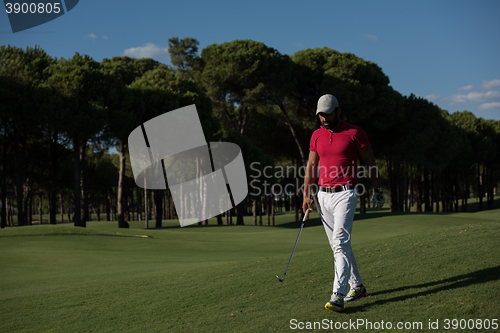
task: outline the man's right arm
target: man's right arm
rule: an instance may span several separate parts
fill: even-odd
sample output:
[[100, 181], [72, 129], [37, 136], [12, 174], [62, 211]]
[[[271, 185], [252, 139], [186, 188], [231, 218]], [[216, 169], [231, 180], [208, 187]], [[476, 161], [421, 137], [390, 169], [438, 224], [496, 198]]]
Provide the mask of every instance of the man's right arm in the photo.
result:
[[308, 162], [306, 168], [304, 180], [304, 196], [302, 209], [303, 208], [304, 214], [309, 208], [312, 212], [313, 208], [312, 205], [312, 201], [310, 197], [310, 184], [314, 183], [316, 179], [318, 163], [319, 159], [317, 152], [313, 151], [309, 151], [309, 157]]

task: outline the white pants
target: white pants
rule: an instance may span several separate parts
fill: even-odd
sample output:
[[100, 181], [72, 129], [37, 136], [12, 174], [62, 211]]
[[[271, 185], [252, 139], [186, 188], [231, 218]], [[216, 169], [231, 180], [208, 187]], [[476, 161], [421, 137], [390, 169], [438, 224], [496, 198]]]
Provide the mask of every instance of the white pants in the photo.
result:
[[351, 247], [351, 234], [354, 216], [358, 198], [355, 189], [334, 193], [328, 193], [319, 191], [318, 196], [320, 215], [331, 247], [333, 251], [335, 276], [333, 286], [333, 291], [345, 295], [347, 294], [347, 283], [352, 287], [356, 287], [362, 284], [361, 279]]

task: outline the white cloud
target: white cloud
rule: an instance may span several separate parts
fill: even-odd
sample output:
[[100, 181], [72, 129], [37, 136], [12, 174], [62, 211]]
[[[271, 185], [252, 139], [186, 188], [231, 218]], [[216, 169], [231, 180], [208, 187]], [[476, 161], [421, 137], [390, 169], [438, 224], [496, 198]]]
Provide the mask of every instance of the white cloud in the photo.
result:
[[96, 39], [96, 35], [92, 33], [89, 34], [84, 37], [89, 38], [96, 40], [94, 39]]
[[424, 98], [431, 102], [435, 102], [439, 100], [441, 97], [441, 96], [433, 94], [429, 94], [431, 95], [426, 95]]
[[486, 90], [493, 89], [497, 87], [500, 87], [500, 80], [498, 79], [494, 79], [496, 80], [488, 81], [483, 81], [483, 82], [480, 88]]
[[480, 86], [468, 85], [458, 88], [457, 91], [463, 91], [466, 93], [459, 93], [442, 97], [438, 95], [432, 94], [425, 96], [426, 99], [432, 102], [446, 103], [450, 106], [455, 107], [462, 107], [472, 110], [481, 111], [500, 110], [500, 78], [489, 81], [484, 80]]
[[449, 97], [452, 104], [467, 103], [487, 103], [495, 100], [500, 98], [500, 91], [489, 91], [484, 93], [482, 92], [472, 92], [466, 95], [460, 94], [455, 94]]
[[364, 34], [364, 37], [373, 41], [377, 41], [380, 39], [377, 36], [369, 34]]
[[497, 109], [500, 110], [500, 102], [491, 102], [489, 103], [485, 103], [481, 104], [478, 110], [483, 111], [488, 111]]
[[152, 58], [159, 61], [164, 62], [169, 59], [168, 48], [161, 47], [152, 43], [146, 43], [144, 46], [126, 49], [124, 52], [124, 55], [136, 58]]
[[466, 91], [474, 89], [474, 86], [472, 85], [467, 85], [469, 86], [465, 86], [457, 89], [459, 91]]
[[108, 40], [108, 37], [106, 36], [101, 37], [106, 40]]
[[[497, 79], [489, 81], [484, 80], [480, 87], [476, 88], [477, 91], [478, 90], [489, 90], [494, 89], [498, 87], [500, 87], [500, 79]], [[457, 89], [459, 91], [467, 91], [475, 89], [475, 87], [472, 85], [468, 85]]]

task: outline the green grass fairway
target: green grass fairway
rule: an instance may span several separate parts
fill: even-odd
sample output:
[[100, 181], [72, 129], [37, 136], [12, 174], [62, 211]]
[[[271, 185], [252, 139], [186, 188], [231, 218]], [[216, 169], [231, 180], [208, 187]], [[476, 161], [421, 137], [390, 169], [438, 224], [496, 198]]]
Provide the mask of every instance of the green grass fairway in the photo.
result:
[[[0, 332], [276, 332], [333, 331], [354, 331], [352, 324], [358, 324], [356, 331], [398, 331], [439, 332], [446, 331], [447, 319], [450, 332], [457, 323], [457, 331], [467, 332], [482, 325], [477, 331], [498, 332], [500, 315], [500, 210], [472, 213], [440, 214], [390, 214], [385, 212], [356, 215], [352, 241], [359, 268], [370, 296], [346, 305], [345, 313], [335, 313], [323, 308], [329, 299], [333, 278], [333, 256], [320, 221], [315, 212], [302, 233], [284, 282], [280, 283], [275, 275], [282, 277], [300, 227], [291, 214], [277, 215], [277, 227], [255, 226], [217, 226], [180, 228], [170, 221], [161, 229], [142, 229], [144, 222], [132, 222], [130, 229], [117, 229], [117, 222], [89, 222], [86, 229], [74, 228], [72, 224], [44, 225], [8, 228], [0, 230]], [[436, 330], [429, 330], [429, 321], [438, 326]], [[402, 323], [403, 329], [397, 330], [398, 323]]]

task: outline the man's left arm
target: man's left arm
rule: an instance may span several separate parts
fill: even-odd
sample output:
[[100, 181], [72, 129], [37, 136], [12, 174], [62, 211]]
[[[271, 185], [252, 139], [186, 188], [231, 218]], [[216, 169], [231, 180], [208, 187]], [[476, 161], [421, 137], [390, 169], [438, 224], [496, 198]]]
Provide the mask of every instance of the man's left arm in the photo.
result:
[[379, 171], [374, 158], [373, 152], [370, 145], [369, 144], [358, 150], [358, 151], [366, 166], [368, 168], [369, 176], [372, 180], [375, 189], [377, 189], [381, 188], [381, 183], [379, 175]]

